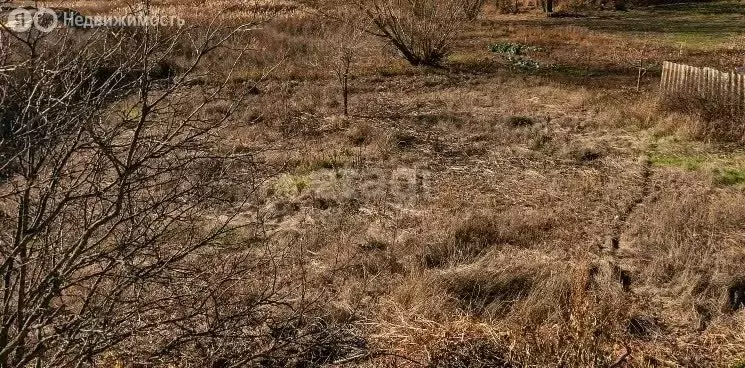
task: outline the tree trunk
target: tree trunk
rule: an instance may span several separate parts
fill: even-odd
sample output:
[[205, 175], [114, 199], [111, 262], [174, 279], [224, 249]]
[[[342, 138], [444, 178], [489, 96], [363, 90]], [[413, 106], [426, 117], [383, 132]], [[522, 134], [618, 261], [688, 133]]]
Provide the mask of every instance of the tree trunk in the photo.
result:
[[349, 115], [348, 102], [348, 73], [345, 73], [343, 81], [343, 97], [344, 115], [347, 116]]

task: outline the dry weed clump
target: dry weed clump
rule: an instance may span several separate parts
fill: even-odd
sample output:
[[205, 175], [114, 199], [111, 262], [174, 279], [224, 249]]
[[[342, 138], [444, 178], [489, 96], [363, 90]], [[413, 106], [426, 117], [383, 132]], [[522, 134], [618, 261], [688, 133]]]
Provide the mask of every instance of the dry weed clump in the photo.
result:
[[489, 216], [480, 214], [475, 215], [456, 225], [444, 241], [427, 247], [423, 257], [424, 264], [429, 267], [455, 266], [472, 262], [486, 251], [502, 246], [508, 245], [521, 248], [531, 248], [539, 245], [555, 225], [554, 219], [548, 214], [539, 211], [509, 210]]
[[527, 116], [511, 116], [507, 118], [507, 125], [514, 128], [530, 126], [534, 125], [537, 123], [535, 118]]
[[[403, 279], [400, 287], [393, 292], [385, 307], [386, 311], [401, 311], [390, 317], [398, 326], [395, 340], [404, 338], [433, 346], [430, 364], [434, 366], [469, 364], [495, 364], [499, 366], [588, 366], [606, 367], [618, 358], [617, 348], [622, 345], [629, 321], [628, 300], [613, 265], [606, 262], [563, 261], [528, 251], [515, 250], [505, 253], [495, 252], [472, 264], [435, 272], [429, 271]], [[474, 339], [461, 337], [460, 342], [445, 343], [438, 336], [459, 336], [459, 331], [467, 331]]]
[[[643, 216], [652, 221], [638, 231], [637, 238], [643, 249], [650, 254], [664, 254], [664, 257], [656, 257], [646, 268], [646, 276], [658, 283], [664, 283], [689, 274], [704, 271], [733, 272], [737, 270], [736, 263], [725, 262], [716, 255], [729, 250], [729, 246], [741, 236], [738, 231], [741, 221], [745, 221], [741, 211], [745, 210], [745, 203], [731, 195], [712, 193], [705, 188], [691, 188], [688, 193], [679, 194], [665, 193]], [[732, 239], [725, 237], [738, 233], [738, 238]]]
[[516, 327], [514, 337], [519, 345], [515, 354], [521, 356], [520, 362], [533, 362], [541, 366], [608, 366], [616, 359], [614, 351], [616, 346], [622, 342], [627, 318], [627, 301], [620, 284], [613, 275], [607, 264], [600, 262], [589, 263], [581, 262], [566, 264], [561, 268], [562, 263], [558, 262], [544, 267], [552, 267], [550, 274], [535, 285], [531, 293], [514, 308], [515, 312], [506, 319], [505, 324]]
[[596, 144], [586, 143], [572, 143], [564, 149], [567, 151], [565, 152], [566, 156], [578, 163], [590, 163], [601, 159], [606, 155], [605, 148]]
[[619, 127], [626, 127], [631, 126], [646, 129], [652, 128], [656, 129], [661, 128], [661, 123], [669, 114], [660, 106], [658, 97], [645, 93], [640, 95], [636, 94], [632, 95], [628, 94], [618, 95], [607, 95], [607, 99], [601, 101], [597, 101], [597, 108], [598, 118], [612, 126]]
[[528, 265], [521, 264], [515, 265], [507, 264], [499, 269], [491, 269], [480, 267], [476, 264], [448, 270], [441, 276], [445, 291], [455, 300], [458, 308], [474, 316], [481, 316], [489, 318], [498, 318], [511, 311], [515, 304], [527, 298], [531, 293], [534, 286], [549, 275], [548, 270], [542, 264]]
[[693, 96], [665, 96], [659, 106], [669, 111], [681, 112], [689, 115], [695, 118], [688, 121], [687, 131], [693, 138], [700, 139], [708, 139], [727, 142], [741, 142], [745, 141], [745, 113], [736, 111], [730, 106], [725, 106], [718, 102]]
[[506, 357], [505, 348], [486, 338], [474, 338], [472, 339], [449, 341], [439, 346], [433, 353], [429, 365], [432, 368], [511, 368], [521, 366], [517, 363], [512, 362]]
[[[745, 238], [742, 227], [745, 204], [741, 198], [725, 190], [713, 190], [709, 188], [686, 186], [686, 192], [662, 192], [658, 200], [641, 214], [634, 231], [636, 237], [634, 266], [636, 277], [640, 283], [659, 291], [668, 290], [672, 293], [669, 307], [663, 311], [668, 321], [685, 326], [691, 330], [704, 331], [732, 312], [742, 308], [743, 278], [742, 264], [745, 260], [745, 252], [738, 246]], [[666, 299], [661, 292], [652, 299]], [[687, 180], [693, 174], [687, 174], [677, 180]]]

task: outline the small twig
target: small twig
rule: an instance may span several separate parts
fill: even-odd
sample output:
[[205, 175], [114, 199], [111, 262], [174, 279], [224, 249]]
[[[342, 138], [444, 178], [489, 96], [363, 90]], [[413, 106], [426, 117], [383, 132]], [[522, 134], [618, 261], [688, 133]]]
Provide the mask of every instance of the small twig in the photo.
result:
[[640, 90], [642, 76], [646, 75], [647, 69], [645, 68], [643, 62], [645, 61], [642, 59], [639, 60], [638, 72], [638, 76], [636, 90], [638, 93]]
[[628, 345], [629, 344], [624, 343], [624, 347], [625, 351], [615, 362], [608, 367], [609, 368], [615, 368], [620, 367], [621, 363], [623, 363], [630, 355], [631, 351]]
[[402, 359], [420, 366], [425, 366], [425, 364], [405, 356], [397, 354], [384, 351], [379, 351], [371, 352], [367, 351], [369, 352], [364, 352], [345, 358], [332, 362], [331, 365], [339, 365], [363, 359], [368, 359], [383, 356], [387, 356]]
[[338, 360], [337, 360], [331, 363], [333, 365], [339, 365], [351, 362], [357, 360], [367, 358], [371, 356], [370, 352], [365, 352], [342, 359]]

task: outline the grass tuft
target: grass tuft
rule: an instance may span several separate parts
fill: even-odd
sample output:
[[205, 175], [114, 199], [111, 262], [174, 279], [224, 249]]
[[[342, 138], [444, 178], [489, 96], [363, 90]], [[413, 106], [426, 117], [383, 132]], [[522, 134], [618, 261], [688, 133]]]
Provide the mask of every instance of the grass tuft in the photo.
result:
[[712, 172], [714, 176], [714, 181], [719, 184], [728, 186], [737, 185], [745, 182], [745, 170], [741, 169], [713, 169]]
[[520, 127], [531, 126], [536, 124], [536, 120], [534, 118], [526, 116], [510, 116], [507, 120], [507, 124], [511, 127], [515, 128]]

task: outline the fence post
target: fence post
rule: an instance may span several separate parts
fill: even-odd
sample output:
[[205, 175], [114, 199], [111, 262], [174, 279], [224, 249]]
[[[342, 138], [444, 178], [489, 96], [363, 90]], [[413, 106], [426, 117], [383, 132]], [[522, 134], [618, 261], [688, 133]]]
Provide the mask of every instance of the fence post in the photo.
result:
[[714, 70], [712, 70], [713, 77], [713, 81], [714, 89], [713, 87], [714, 97], [714, 101], [718, 101], [720, 103], [724, 102], [723, 101], [723, 93], [722, 86], [723, 88], [722, 79], [722, 73], [718, 71]]
[[723, 75], [724, 91], [724, 98], [726, 106], [731, 115], [733, 112], [734, 104], [732, 104], [732, 83], [731, 72], [728, 72]]
[[741, 73], [738, 73], [737, 90], [738, 90], [737, 95], [737, 103], [739, 110], [740, 114], [745, 113], [745, 75]]
[[724, 76], [726, 84], [726, 99], [730, 112], [733, 113], [734, 104], [733, 101], [733, 73], [731, 72], [727, 72]]
[[732, 98], [734, 109], [734, 114], [739, 115], [741, 111], [740, 97], [742, 93], [742, 91], [740, 87], [741, 83], [740, 74], [736, 72], [733, 75], [733, 94]]

